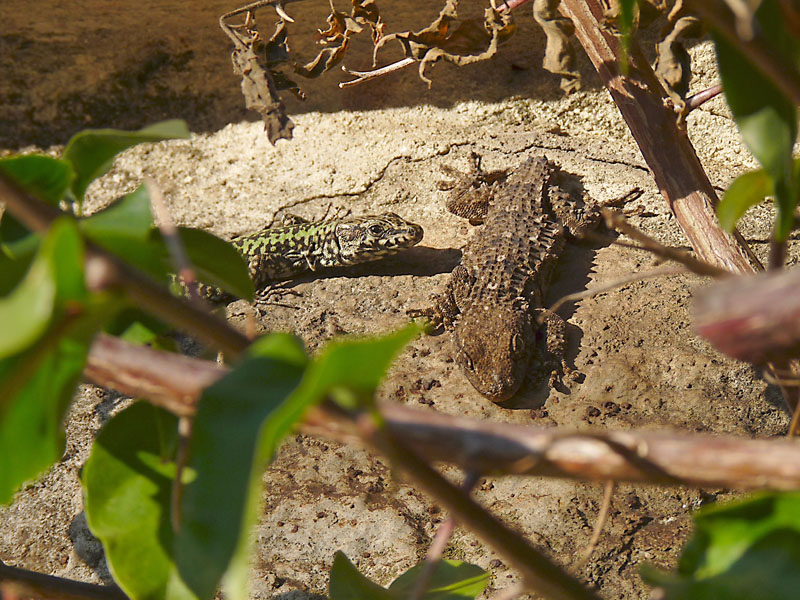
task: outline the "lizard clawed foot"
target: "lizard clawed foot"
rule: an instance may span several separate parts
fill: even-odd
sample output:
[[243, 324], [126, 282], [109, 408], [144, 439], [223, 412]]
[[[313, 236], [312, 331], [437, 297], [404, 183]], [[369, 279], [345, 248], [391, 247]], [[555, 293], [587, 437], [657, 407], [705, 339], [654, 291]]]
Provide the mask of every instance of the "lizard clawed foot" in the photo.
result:
[[286, 296], [292, 296], [301, 297], [303, 293], [286, 286], [293, 282], [283, 282], [281, 283], [272, 285], [261, 289], [256, 292], [254, 303], [259, 307], [268, 306], [278, 306], [295, 309], [300, 307], [285, 304], [278, 301]]

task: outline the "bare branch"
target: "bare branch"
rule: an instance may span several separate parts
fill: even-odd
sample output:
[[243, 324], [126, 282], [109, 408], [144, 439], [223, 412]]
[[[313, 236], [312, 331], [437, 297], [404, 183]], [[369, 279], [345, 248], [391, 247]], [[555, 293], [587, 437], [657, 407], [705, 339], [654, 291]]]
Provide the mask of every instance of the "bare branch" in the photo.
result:
[[[384, 403], [380, 409], [390, 432], [405, 445], [417, 449], [430, 459], [455, 464], [469, 470], [495, 474], [505, 473], [605, 481], [610, 480], [658, 484], [710, 487], [800, 489], [800, 444], [786, 440], [751, 440], [728, 436], [689, 435], [666, 432], [643, 431], [578, 433], [556, 428], [542, 428], [474, 420]], [[107, 336], [99, 336], [90, 351], [86, 374], [92, 382], [145, 398], [180, 415], [190, 415], [204, 388], [226, 373], [227, 369], [210, 362], [130, 344]], [[359, 439], [351, 430], [340, 427], [338, 419], [323, 408], [310, 411], [301, 427], [303, 433], [348, 441]]]
[[361, 438], [390, 459], [415, 485], [429, 494], [459, 521], [468, 524], [472, 532], [492, 547], [513, 567], [519, 571], [526, 587], [556, 600], [600, 600], [597, 595], [528, 543], [522, 535], [507, 526], [483, 508], [468, 495], [445, 479], [426, 462], [420, 458], [412, 448], [398, 441], [389, 429], [376, 427], [375, 422], [371, 416], [363, 414], [354, 421]]
[[365, 81], [397, 71], [417, 62], [414, 58], [405, 58], [396, 62], [371, 71], [357, 71], [349, 69], [344, 66], [341, 67], [344, 72], [358, 78], [353, 80], [339, 83], [340, 88], [355, 86]]
[[12, 597], [16, 595], [27, 598], [32, 597], [44, 600], [127, 600], [127, 596], [117, 586], [103, 586], [76, 581], [9, 566], [0, 561], [0, 597]]
[[610, 93], [638, 144], [660, 190], [699, 258], [714, 265], [735, 273], [749, 273], [762, 267], [753, 253], [738, 233], [732, 235], [725, 232], [718, 225], [714, 209], [718, 198], [684, 130], [678, 127], [676, 115], [663, 104], [664, 91], [635, 40], [631, 41], [627, 74], [623, 74], [619, 68], [620, 60], [624, 60], [619, 40], [601, 24], [604, 13], [602, 0], [562, 0], [561, 5], [575, 24], [575, 34]]

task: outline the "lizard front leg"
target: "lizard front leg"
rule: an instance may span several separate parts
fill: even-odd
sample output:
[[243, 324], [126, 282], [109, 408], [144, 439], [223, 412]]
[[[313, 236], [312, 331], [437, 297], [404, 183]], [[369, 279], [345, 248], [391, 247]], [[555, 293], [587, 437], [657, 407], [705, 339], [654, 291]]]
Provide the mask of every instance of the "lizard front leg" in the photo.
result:
[[424, 317], [430, 319], [432, 330], [435, 331], [443, 327], [448, 331], [452, 331], [458, 318], [464, 307], [473, 283], [474, 279], [464, 266], [458, 265], [452, 272], [444, 294], [436, 294], [432, 296], [433, 305], [425, 309], [412, 309], [407, 311], [407, 315], [413, 318]]

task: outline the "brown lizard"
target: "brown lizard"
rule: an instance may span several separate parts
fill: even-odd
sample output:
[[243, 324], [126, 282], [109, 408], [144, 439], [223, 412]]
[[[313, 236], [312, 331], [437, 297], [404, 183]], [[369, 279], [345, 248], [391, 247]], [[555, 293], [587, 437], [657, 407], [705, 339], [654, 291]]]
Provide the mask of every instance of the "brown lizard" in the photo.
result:
[[[543, 306], [543, 292], [548, 284], [556, 261], [568, 236], [578, 236], [600, 221], [599, 212], [581, 199], [575, 199], [558, 186], [558, 167], [540, 155], [525, 160], [502, 184], [492, 182], [474, 186], [470, 194], [461, 194], [462, 202], [450, 202], [447, 207], [453, 212], [484, 223], [464, 249], [461, 263], [453, 270], [444, 294], [437, 297], [435, 305], [427, 310], [410, 311], [411, 316], [429, 316], [436, 327], [441, 325], [452, 332], [456, 351], [456, 361], [474, 387], [491, 401], [500, 402], [514, 395], [531, 369], [531, 359], [536, 358], [536, 370], [549, 369], [565, 349], [564, 320]], [[486, 205], [485, 215], [474, 210], [475, 201]], [[478, 193], [482, 188], [488, 196], [488, 202]]]

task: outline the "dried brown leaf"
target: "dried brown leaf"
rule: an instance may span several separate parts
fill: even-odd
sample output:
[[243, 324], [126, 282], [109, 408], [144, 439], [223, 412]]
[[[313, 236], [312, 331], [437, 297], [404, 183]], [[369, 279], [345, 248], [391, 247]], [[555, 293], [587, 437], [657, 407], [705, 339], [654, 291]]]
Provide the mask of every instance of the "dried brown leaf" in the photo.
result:
[[458, 0], [448, 0], [436, 19], [424, 29], [414, 32], [408, 31], [389, 34], [376, 41], [373, 56], [373, 65], [377, 64], [377, 52], [388, 42], [395, 40], [401, 44], [406, 57], [419, 61], [419, 77], [430, 86], [432, 82], [424, 73], [427, 66], [442, 60], [461, 66], [489, 59], [496, 54], [498, 46], [512, 35], [516, 29], [509, 11], [502, 13], [490, 7], [485, 10], [483, 25], [471, 19], [463, 20], [453, 28], [453, 24], [457, 19]]
[[567, 94], [579, 90], [581, 86], [580, 75], [573, 67], [575, 54], [569, 39], [574, 34], [574, 27], [571, 21], [561, 16], [556, 8], [561, 0], [535, 0], [533, 6], [533, 16], [545, 34], [547, 39], [545, 54], [542, 65], [544, 69], [561, 77], [560, 87]]
[[348, 47], [352, 36], [362, 32], [365, 27], [369, 27], [372, 33], [373, 43], [380, 38], [384, 27], [374, 0], [352, 0], [352, 10], [350, 15], [337, 11], [331, 1], [331, 12], [327, 20], [328, 28], [324, 30], [318, 30], [316, 35], [317, 43], [326, 47], [321, 50], [313, 60], [303, 66], [295, 65], [294, 69], [297, 74], [309, 78], [315, 78], [340, 63], [344, 56]]
[[[223, 16], [220, 20], [220, 26], [234, 43], [234, 49], [231, 55], [234, 72], [242, 78], [242, 91], [247, 108], [257, 111], [261, 114], [269, 140], [273, 145], [280, 139], [291, 139], [294, 126], [278, 94], [279, 90], [287, 89], [302, 98], [302, 93], [293, 81], [286, 77], [277, 70], [278, 65], [288, 62], [289, 51], [286, 41], [285, 23], [282, 18], [276, 25], [276, 30], [268, 42], [264, 43], [259, 33], [255, 28], [255, 6], [251, 5]], [[228, 25], [225, 19], [241, 13], [246, 10], [247, 18], [243, 25]]]

